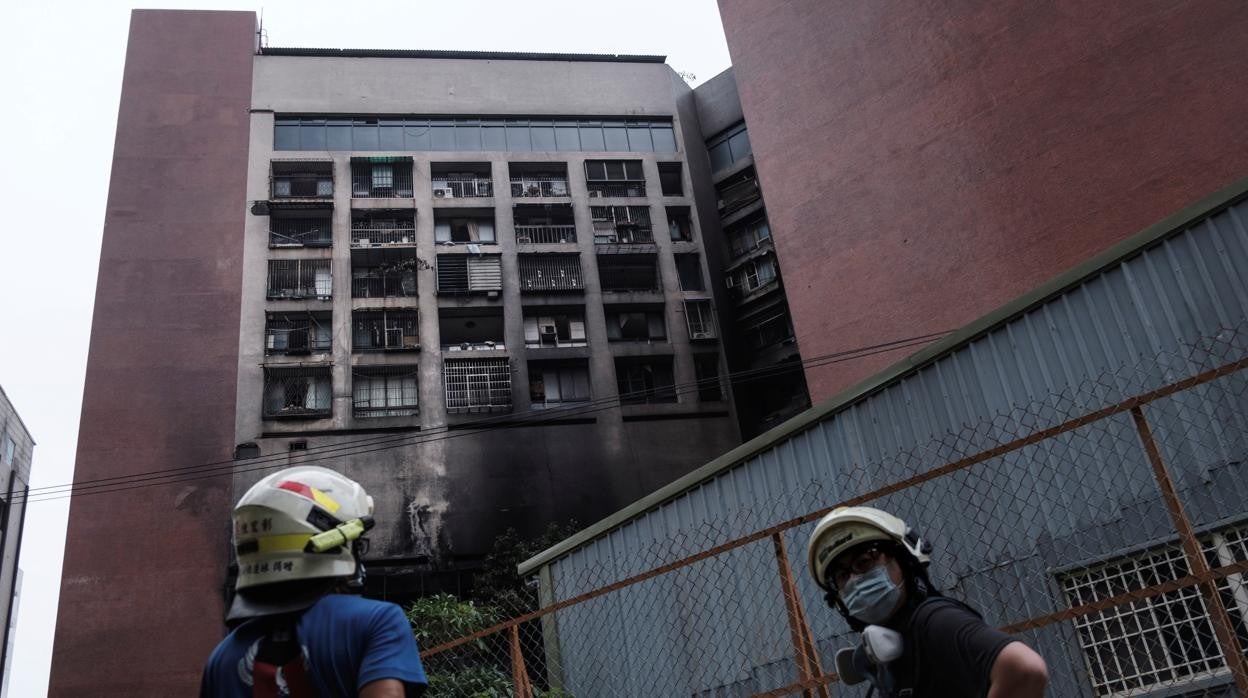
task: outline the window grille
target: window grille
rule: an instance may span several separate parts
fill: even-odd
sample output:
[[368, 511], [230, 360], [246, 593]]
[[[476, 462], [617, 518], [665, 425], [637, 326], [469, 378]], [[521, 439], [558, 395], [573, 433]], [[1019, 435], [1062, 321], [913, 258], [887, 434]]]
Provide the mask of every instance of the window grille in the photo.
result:
[[432, 192], [435, 199], [474, 198], [493, 197], [492, 181], [491, 177], [470, 173], [448, 173], [448, 174], [432, 177]]
[[352, 248], [364, 248], [382, 246], [415, 246], [416, 240], [415, 211], [381, 211], [352, 211]]
[[263, 417], [267, 419], [290, 418], [322, 418], [332, 415], [332, 396], [330, 374], [330, 367], [264, 368], [264, 390], [262, 410]]
[[437, 256], [437, 269], [438, 293], [443, 294], [468, 293], [487, 293], [500, 291], [502, 285], [500, 259], [499, 255], [457, 255], [445, 254]]
[[357, 368], [352, 376], [353, 415], [358, 418], [412, 416], [418, 415], [418, 367], [414, 365], [403, 365], [373, 368]]
[[411, 297], [417, 295], [417, 262], [415, 258], [407, 258], [370, 266], [352, 267], [352, 298]]
[[[728, 277], [733, 283], [740, 285], [742, 292], [749, 293], [757, 290], [775, 281], [777, 274], [774, 260], [766, 257], [749, 261]], [[730, 283], [730, 287], [734, 284]]]
[[306, 212], [301, 215], [292, 215], [275, 212], [270, 216], [269, 245], [273, 247], [301, 246], [308, 247], [328, 247], [332, 245], [332, 221], [330, 213], [327, 208], [323, 213], [314, 213]]
[[607, 244], [653, 243], [653, 236], [649, 208], [644, 206], [595, 206], [590, 208], [594, 229], [594, 238], [596, 243]]
[[518, 256], [520, 287], [521, 291], [531, 293], [548, 292], [582, 291], [584, 287], [579, 256], [575, 254], [523, 254]]
[[687, 325], [690, 339], [694, 341], [712, 339], [717, 337], [716, 325], [710, 300], [691, 300], [684, 303]]
[[387, 158], [353, 159], [351, 163], [352, 191], [352, 198], [411, 198], [413, 194], [412, 165], [411, 159]]
[[[1185, 679], [1190, 680], [1229, 674], [1205, 602], [1198, 587], [1191, 586], [1077, 617], [1073, 621], [1096, 696], [1135, 695]], [[1118, 559], [1084, 570], [1059, 575], [1059, 581], [1071, 607], [1093, 603], [1113, 596], [1188, 576], [1190, 569], [1180, 545], [1174, 544]], [[1217, 567], [1248, 560], [1248, 527], [1240, 526], [1200, 537], [1207, 558]], [[1236, 625], [1242, 630], [1248, 620], [1248, 607], [1235, 601], [1245, 593], [1243, 575], [1233, 573], [1218, 583]]]
[[672, 357], [657, 357], [642, 359], [620, 358], [616, 359], [617, 386], [619, 393], [621, 404], [670, 403], [677, 401], [672, 371]]
[[267, 298], [272, 300], [285, 299], [305, 299], [314, 298], [327, 301], [332, 294], [330, 259], [298, 259], [296, 260], [268, 260], [268, 275]]
[[564, 197], [570, 197], [570, 192], [566, 175], [551, 175], [532, 174], [528, 175], [512, 175], [510, 180], [512, 196], [516, 198]]
[[353, 314], [353, 326], [352, 343], [354, 352], [387, 351], [414, 351], [420, 349], [418, 313], [411, 311], [386, 311], [362, 312], [358, 311]]
[[572, 207], [567, 204], [518, 204], [513, 211], [514, 229], [517, 243], [537, 243], [541, 244], [572, 243], [576, 241], [576, 231]]
[[659, 286], [656, 255], [648, 254], [599, 254], [597, 258], [601, 287], [605, 291], [644, 291], [657, 290]]
[[591, 395], [587, 365], [584, 361], [573, 363], [533, 362], [529, 363], [530, 389], [530, 399], [533, 406], [538, 407], [589, 401]]
[[732, 255], [736, 257], [742, 256], [757, 248], [770, 239], [770, 230], [766, 218], [759, 218], [743, 224], [739, 227], [729, 232], [729, 237]]
[[296, 355], [330, 351], [332, 347], [332, 329], [331, 316], [327, 314], [299, 313], [267, 313], [266, 317], [265, 338], [265, 354], [270, 355], [279, 354]]
[[588, 346], [583, 312], [556, 313], [552, 312], [539, 314], [525, 314], [524, 321], [525, 342], [527, 348], [556, 347], [571, 347]]
[[646, 197], [646, 184], [641, 162], [637, 160], [586, 160], [585, 165], [587, 187], [590, 197]]
[[752, 167], [718, 185], [718, 209], [721, 216], [728, 215], [753, 203], [761, 198], [761, 193]]
[[446, 359], [444, 367], [447, 412], [494, 411], [508, 411], [512, 408], [510, 360], [506, 358], [484, 359]]

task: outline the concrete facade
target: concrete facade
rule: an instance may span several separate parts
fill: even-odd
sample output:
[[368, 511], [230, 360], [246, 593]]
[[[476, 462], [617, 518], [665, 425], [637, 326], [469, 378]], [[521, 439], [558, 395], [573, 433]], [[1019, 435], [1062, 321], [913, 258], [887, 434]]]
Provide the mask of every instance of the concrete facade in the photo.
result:
[[0, 661], [0, 681], [6, 689], [11, 668], [10, 663], [20, 582], [19, 558], [35, 442], [1, 387], [0, 390], [0, 479], [0, 486], [4, 486], [3, 503], [0, 509], [3, 514], [0, 524], [0, 606], [3, 611], [0, 621], [4, 629], [3, 646], [3, 657]]
[[[721, 13], [802, 352], [805, 358], [956, 328], [1172, 211], [1242, 175], [1248, 152], [1248, 74], [1247, 20], [1239, 3], [1227, 0], [1191, 6], [1165, 0], [1064, 5], [1011, 1], [986, 7], [935, 2], [850, 4], [805, 0], [781, 3], [720, 0]], [[819, 401], [900, 358], [897, 352], [807, 370], [813, 400]]]

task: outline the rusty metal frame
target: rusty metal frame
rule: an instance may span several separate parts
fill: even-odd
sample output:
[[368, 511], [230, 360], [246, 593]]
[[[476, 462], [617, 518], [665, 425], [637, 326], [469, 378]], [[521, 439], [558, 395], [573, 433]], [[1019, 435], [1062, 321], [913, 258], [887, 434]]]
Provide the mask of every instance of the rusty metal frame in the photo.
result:
[[[798, 598], [781, 535], [786, 531], [817, 520], [836, 507], [862, 504], [967, 468], [1116, 415], [1130, 412], [1135, 422], [1167, 507], [1184, 548], [1192, 573], [1185, 577], [1058, 612], [1035, 617], [1003, 626], [1006, 633], [1035, 629], [1133, 601], [1146, 599], [1191, 586], [1200, 586], [1208, 606], [1212, 609], [1212, 620], [1222, 650], [1240, 693], [1248, 697], [1248, 664], [1231, 624], [1230, 616], [1217, 591], [1216, 582], [1233, 574], [1248, 574], [1248, 561], [1209, 569], [1142, 412], [1143, 406], [1248, 368], [1248, 358], [1243, 358], [1146, 392], [1114, 404], [890, 484], [823, 509], [800, 516], [613, 583], [538, 609], [422, 652], [426, 658], [507, 629], [512, 634], [514, 674], [519, 625], [770, 537], [776, 552], [799, 675], [799, 681], [754, 696], [768, 698], [820, 691], [817, 695], [826, 696], [826, 686], [840, 680], [836, 673], [821, 674], [817, 653], [800, 603], [790, 604]], [[523, 679], [531, 694], [531, 685], [525, 672]]]
[[532, 687], [524, 660], [519, 635], [519, 625], [512, 625], [509, 629], [509, 643], [512, 679], [516, 698], [533, 698]]

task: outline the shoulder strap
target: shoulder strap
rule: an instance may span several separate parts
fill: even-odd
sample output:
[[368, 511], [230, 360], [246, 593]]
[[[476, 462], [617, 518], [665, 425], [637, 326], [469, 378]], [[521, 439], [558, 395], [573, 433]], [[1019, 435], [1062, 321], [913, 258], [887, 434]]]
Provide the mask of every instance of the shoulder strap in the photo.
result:
[[[253, 698], [318, 698], [306, 670], [301, 644], [298, 639], [297, 624], [302, 614], [280, 616], [266, 621], [266, 633], [260, 642], [253, 669]], [[279, 674], [287, 691], [283, 693], [279, 688]]]

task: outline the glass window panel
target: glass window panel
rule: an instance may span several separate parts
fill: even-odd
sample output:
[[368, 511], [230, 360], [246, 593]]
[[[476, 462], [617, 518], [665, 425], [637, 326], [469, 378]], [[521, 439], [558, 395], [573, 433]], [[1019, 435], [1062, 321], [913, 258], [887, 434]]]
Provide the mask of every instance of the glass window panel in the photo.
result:
[[404, 150], [403, 121], [391, 121], [381, 120], [379, 124], [380, 137], [379, 138], [379, 146], [381, 150]]
[[676, 152], [677, 149], [672, 125], [654, 125], [651, 130], [655, 152]]
[[625, 179], [632, 180], [640, 180], [644, 179], [641, 161], [624, 161], [625, 175]]
[[352, 146], [354, 150], [377, 150], [379, 146], [377, 121], [373, 120], [356, 120], [352, 126]]
[[618, 123], [610, 122], [605, 124], [603, 129], [604, 133], [605, 146], [607, 151], [617, 151], [624, 152], [629, 150], [627, 134], [624, 124]]
[[529, 130], [527, 122], [517, 122], [513, 121], [506, 124], [507, 140], [507, 149], [513, 151], [528, 151], [532, 150]]
[[451, 121], [431, 121], [430, 135], [431, 139], [431, 150], [440, 151], [444, 151], [455, 150], [456, 146], [454, 127]]
[[549, 122], [533, 122], [530, 127], [533, 151], [556, 151], [556, 144], [553, 124]]
[[606, 175], [605, 179], [614, 180], [621, 180], [626, 179], [625, 170], [625, 163], [622, 161], [605, 161]]
[[352, 131], [351, 122], [346, 120], [329, 120], [327, 123], [327, 149], [332, 150], [337, 150], [348, 151], [352, 149]]
[[286, 125], [279, 123], [275, 125], [274, 140], [274, 149], [279, 150], [295, 150], [300, 148], [300, 135], [301, 127], [297, 125]]
[[467, 151], [480, 151], [482, 147], [481, 129], [478, 123], [472, 122], [466, 123], [457, 123], [455, 127], [456, 144], [458, 150]]
[[439, 221], [435, 223], [435, 241], [440, 242], [449, 242], [451, 239], [451, 225], [449, 221]]
[[503, 151], [507, 149], [505, 128], [501, 122], [483, 122], [481, 131], [482, 141], [482, 149], [490, 151]]
[[726, 168], [732, 164], [732, 158], [729, 143], [726, 141], [713, 146], [709, 150], [709, 154], [712, 167], [712, 171], [718, 171]]
[[300, 148], [306, 150], [326, 150], [325, 120], [309, 120], [304, 122], [300, 129]]
[[731, 149], [732, 157], [734, 162], [748, 155], [752, 152], [750, 142], [748, 136], [748, 132], [744, 129], [730, 137], [728, 142]]
[[406, 150], [426, 151], [430, 149], [430, 130], [428, 121], [424, 120], [409, 120], [405, 121], [404, 133]]
[[627, 130], [628, 132], [629, 150], [633, 152], [653, 152], [654, 149], [650, 134], [650, 129], [648, 125], [630, 125]]
[[582, 150], [587, 151], [605, 151], [605, 144], [603, 138], [603, 131], [601, 125], [596, 123], [582, 123], [579, 128], [579, 132]]
[[605, 168], [605, 161], [585, 161], [587, 180], [597, 181], [606, 179]]
[[557, 125], [555, 129], [557, 150], [561, 151], [580, 151], [580, 145], [578, 130], [574, 123], [570, 125]]

